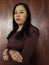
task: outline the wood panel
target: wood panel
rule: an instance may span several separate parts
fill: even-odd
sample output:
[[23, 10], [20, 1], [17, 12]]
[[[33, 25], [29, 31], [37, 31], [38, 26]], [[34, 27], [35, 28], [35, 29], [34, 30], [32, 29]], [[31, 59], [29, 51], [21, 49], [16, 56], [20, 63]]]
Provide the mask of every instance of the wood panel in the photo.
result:
[[36, 26], [36, 28], [37, 26], [40, 32], [39, 42], [37, 50], [37, 53], [39, 53], [37, 63], [37, 65], [49, 65], [49, 0], [0, 0], [0, 60], [2, 60], [2, 52], [6, 47], [7, 43], [7, 39], [6, 38], [11, 30], [12, 30], [12, 16], [13, 8], [16, 3], [22, 2], [26, 3], [29, 7], [31, 12], [32, 20], [32, 24]]

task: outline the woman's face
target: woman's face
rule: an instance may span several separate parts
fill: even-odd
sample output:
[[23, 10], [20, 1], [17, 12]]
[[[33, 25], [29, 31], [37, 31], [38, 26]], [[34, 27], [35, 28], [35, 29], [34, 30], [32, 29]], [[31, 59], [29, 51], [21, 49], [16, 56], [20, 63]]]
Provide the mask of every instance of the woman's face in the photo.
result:
[[25, 20], [26, 22], [27, 14], [26, 10], [23, 5], [19, 5], [17, 6], [16, 6], [14, 15], [14, 19], [17, 24], [20, 25], [24, 24]]

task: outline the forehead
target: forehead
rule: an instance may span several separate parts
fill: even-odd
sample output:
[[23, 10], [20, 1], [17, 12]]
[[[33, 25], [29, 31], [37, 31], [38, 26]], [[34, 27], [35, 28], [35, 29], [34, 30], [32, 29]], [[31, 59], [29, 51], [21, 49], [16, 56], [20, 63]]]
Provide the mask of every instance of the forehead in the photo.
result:
[[24, 10], [22, 11], [26, 10], [24, 6], [23, 5], [20, 5], [16, 6], [15, 10], [17, 11], [18, 10]]

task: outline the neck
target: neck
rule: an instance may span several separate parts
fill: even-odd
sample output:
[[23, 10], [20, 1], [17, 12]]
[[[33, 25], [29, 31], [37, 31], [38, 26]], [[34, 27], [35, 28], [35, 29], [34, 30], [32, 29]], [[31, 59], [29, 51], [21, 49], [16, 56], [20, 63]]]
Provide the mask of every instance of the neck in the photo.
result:
[[23, 25], [19, 25], [18, 30], [17, 28], [17, 32], [21, 31], [23, 27]]

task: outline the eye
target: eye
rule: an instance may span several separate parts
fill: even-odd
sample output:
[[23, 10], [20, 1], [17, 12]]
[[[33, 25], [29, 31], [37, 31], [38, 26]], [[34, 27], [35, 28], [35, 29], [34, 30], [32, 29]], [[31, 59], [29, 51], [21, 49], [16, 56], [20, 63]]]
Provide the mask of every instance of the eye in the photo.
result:
[[23, 13], [25, 12], [21, 12], [19, 13]]

